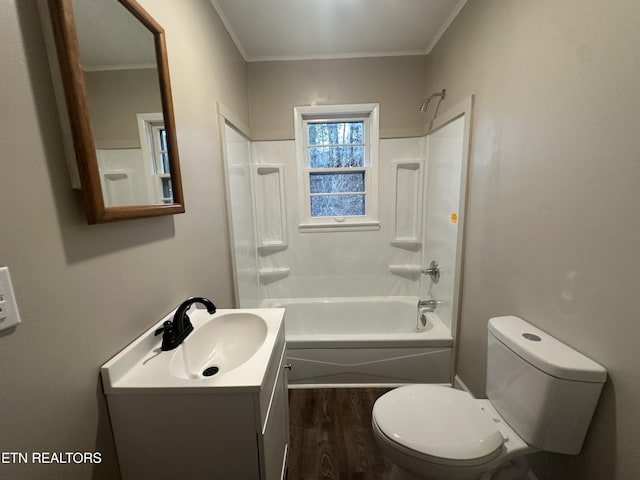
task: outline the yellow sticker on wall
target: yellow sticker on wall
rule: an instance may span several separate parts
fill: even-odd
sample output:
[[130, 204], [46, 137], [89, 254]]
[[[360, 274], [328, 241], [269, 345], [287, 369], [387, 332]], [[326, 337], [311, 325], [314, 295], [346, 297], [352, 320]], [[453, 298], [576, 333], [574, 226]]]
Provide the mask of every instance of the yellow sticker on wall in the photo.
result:
[[451, 218], [450, 216], [451, 223], [456, 224], [458, 219], [457, 213], [453, 212], [455, 213], [451, 213]]

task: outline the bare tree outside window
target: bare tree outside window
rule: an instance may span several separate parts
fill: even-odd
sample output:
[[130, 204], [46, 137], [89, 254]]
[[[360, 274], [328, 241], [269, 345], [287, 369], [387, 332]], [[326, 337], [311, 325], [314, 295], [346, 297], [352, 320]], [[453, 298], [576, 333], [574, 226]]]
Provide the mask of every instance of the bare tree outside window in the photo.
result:
[[308, 123], [308, 152], [311, 212], [311, 217], [330, 217], [361, 216], [365, 215], [365, 153], [364, 122], [359, 121], [342, 122]]

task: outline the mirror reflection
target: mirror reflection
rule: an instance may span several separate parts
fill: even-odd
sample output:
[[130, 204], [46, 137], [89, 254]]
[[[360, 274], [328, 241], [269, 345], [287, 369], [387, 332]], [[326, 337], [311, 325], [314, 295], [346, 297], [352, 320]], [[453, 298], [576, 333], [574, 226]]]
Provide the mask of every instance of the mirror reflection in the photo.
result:
[[117, 0], [74, 0], [73, 5], [79, 48], [80, 64], [84, 74], [89, 114], [105, 207], [136, 205], [170, 204], [174, 202], [165, 126], [153, 34]]

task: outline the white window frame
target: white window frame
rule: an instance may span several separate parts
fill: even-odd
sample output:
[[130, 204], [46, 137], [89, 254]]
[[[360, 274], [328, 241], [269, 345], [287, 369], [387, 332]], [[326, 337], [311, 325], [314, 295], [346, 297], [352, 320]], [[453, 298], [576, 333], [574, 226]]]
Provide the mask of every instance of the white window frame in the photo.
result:
[[163, 113], [149, 113], [137, 114], [138, 127], [143, 159], [145, 163], [145, 169], [148, 173], [148, 195], [152, 202], [162, 204], [173, 203], [173, 197], [164, 197], [163, 190], [163, 179], [171, 178], [171, 173], [163, 173], [162, 155], [163, 151], [160, 147], [159, 134], [159, 130], [165, 129]]
[[[299, 106], [294, 108], [295, 136], [299, 202], [299, 232], [336, 231], [377, 230], [381, 227], [378, 217], [378, 156], [379, 134], [379, 103], [365, 104], [306, 106]], [[365, 165], [352, 170], [365, 172], [365, 215], [361, 216], [327, 217], [311, 217], [311, 211], [310, 174], [319, 171], [330, 173], [331, 169], [313, 169], [309, 167], [308, 154], [308, 142], [307, 125], [311, 122], [333, 122], [346, 121], [364, 121], [365, 127]], [[345, 170], [337, 168], [338, 173]]]

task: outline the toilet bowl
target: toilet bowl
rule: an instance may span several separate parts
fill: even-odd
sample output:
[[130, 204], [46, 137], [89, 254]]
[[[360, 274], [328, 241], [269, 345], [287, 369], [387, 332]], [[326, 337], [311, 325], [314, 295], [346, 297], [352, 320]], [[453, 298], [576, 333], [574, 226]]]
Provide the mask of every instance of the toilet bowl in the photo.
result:
[[468, 480], [477, 479], [502, 467], [516, 457], [535, 451], [514, 432], [495, 410], [489, 401], [474, 399], [469, 393], [438, 385], [411, 385], [395, 389], [381, 397], [374, 405], [372, 423], [377, 443], [393, 464], [392, 480], [442, 479], [451, 480]]
[[525, 455], [538, 450], [575, 455], [579, 453], [606, 377], [606, 370], [600, 365], [516, 316], [492, 318], [488, 324], [487, 376], [486, 386], [488, 399], [476, 399], [467, 392], [440, 385], [409, 385], [392, 390], [378, 398], [373, 407], [372, 425], [377, 443], [393, 464], [390, 480], [515, 480], [524, 479], [528, 469]]

